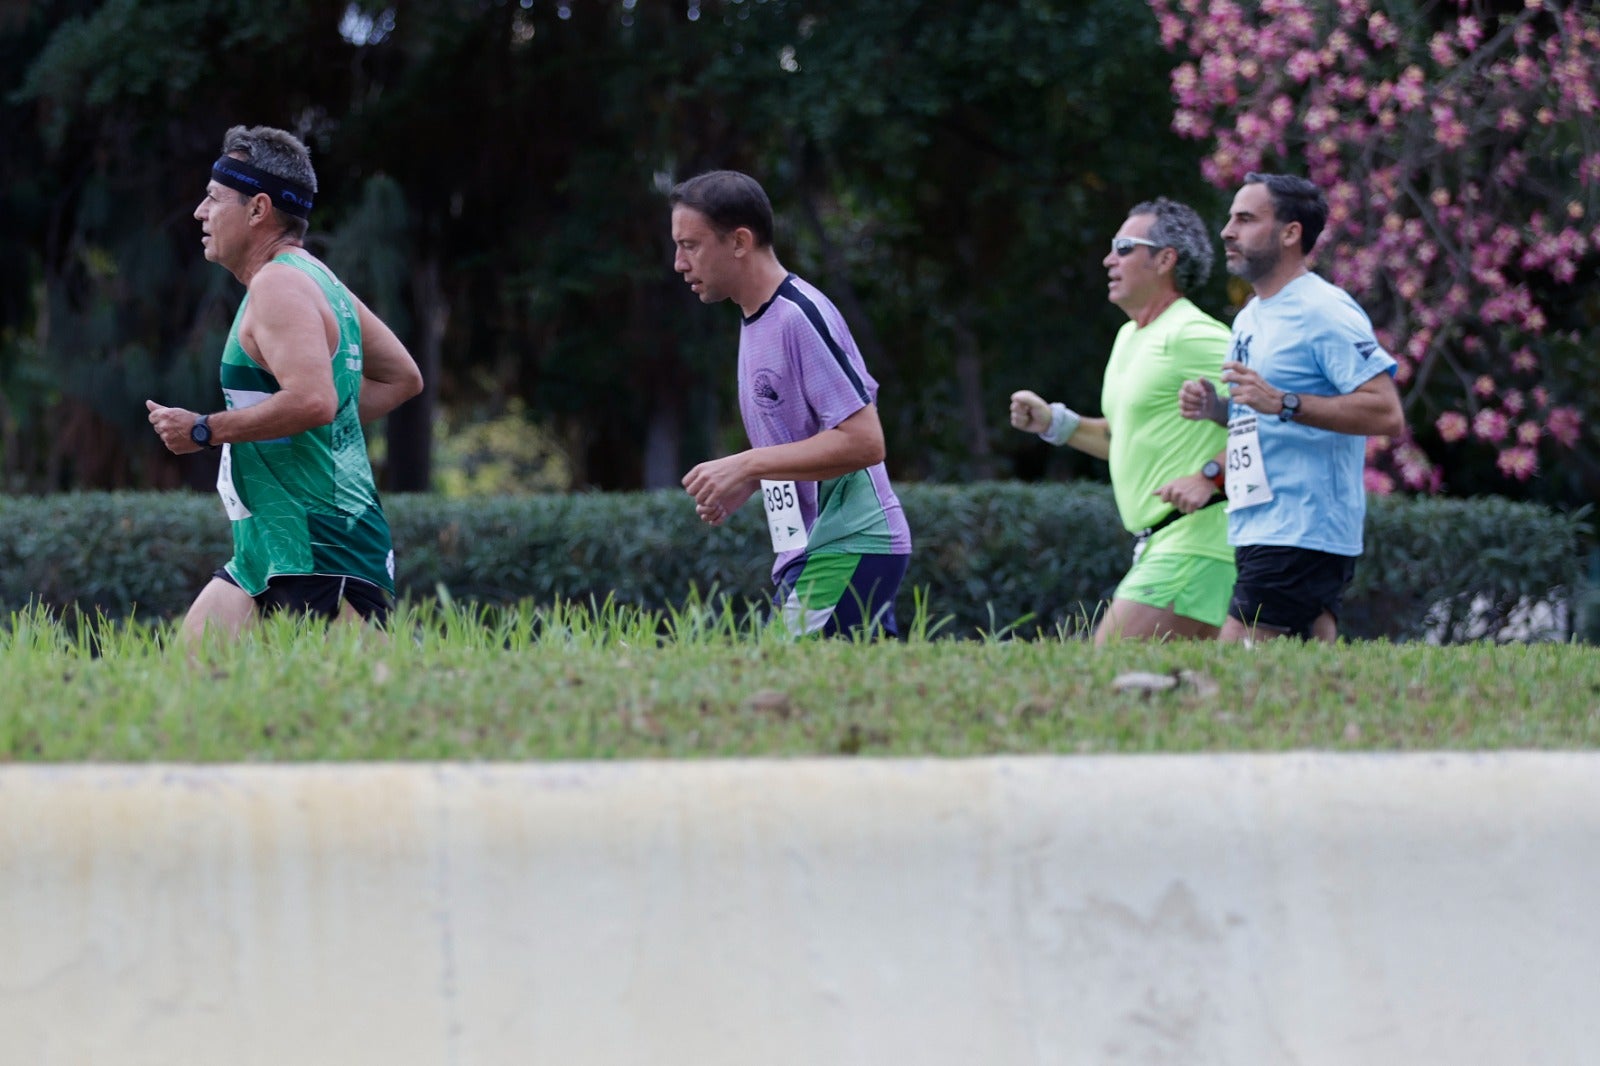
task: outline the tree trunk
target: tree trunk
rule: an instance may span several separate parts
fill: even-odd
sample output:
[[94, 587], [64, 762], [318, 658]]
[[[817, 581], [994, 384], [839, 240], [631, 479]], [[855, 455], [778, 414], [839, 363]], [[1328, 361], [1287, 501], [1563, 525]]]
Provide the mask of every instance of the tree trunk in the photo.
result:
[[963, 322], [955, 328], [957, 354], [955, 365], [964, 435], [971, 453], [971, 476], [978, 480], [988, 480], [994, 476], [994, 465], [991, 454], [989, 420], [983, 406], [982, 373], [982, 358], [972, 332]]
[[417, 328], [413, 354], [424, 378], [424, 388], [421, 394], [396, 409], [387, 418], [386, 436], [388, 451], [385, 490], [397, 492], [427, 492], [432, 485], [432, 435], [442, 357], [442, 347], [449, 316], [449, 306], [441, 285], [438, 260], [432, 257], [423, 260], [412, 276]]
[[681, 401], [675, 396], [659, 396], [651, 407], [646, 430], [643, 460], [643, 474], [644, 488], [648, 490], [679, 487], [685, 471], [681, 470], [682, 420]]

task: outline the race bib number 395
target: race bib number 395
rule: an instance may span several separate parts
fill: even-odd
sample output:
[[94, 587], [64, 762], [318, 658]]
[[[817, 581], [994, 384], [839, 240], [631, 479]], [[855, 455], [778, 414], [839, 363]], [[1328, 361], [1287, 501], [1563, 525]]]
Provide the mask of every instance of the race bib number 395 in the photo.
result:
[[1227, 509], [1233, 511], [1262, 504], [1272, 499], [1273, 495], [1262, 458], [1256, 413], [1250, 412], [1234, 417], [1229, 423], [1227, 449], [1225, 459], [1225, 489], [1228, 500]]
[[795, 483], [791, 481], [777, 481], [761, 480], [761, 486], [764, 506], [774, 552], [779, 553], [806, 548], [808, 538], [801, 513]]

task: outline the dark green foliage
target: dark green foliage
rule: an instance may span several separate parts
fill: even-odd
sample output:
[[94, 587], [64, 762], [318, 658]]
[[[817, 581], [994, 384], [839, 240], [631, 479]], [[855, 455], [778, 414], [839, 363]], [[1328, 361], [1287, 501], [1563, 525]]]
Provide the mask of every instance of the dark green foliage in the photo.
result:
[[[768, 596], [770, 556], [760, 510], [753, 502], [720, 531], [701, 526], [681, 492], [449, 500], [423, 495], [389, 501], [404, 594], [427, 599], [443, 588], [452, 598], [488, 602], [606, 599], [654, 607], [681, 604], [695, 590], [758, 602]], [[926, 588], [930, 613], [947, 635], [1074, 630], [1092, 620], [1098, 602], [1110, 594], [1128, 562], [1131, 539], [1121, 530], [1108, 489], [1097, 485], [985, 483], [967, 487], [909, 485], [900, 490], [917, 544], [899, 608], [909, 618], [915, 588]], [[1381, 498], [1370, 502], [1366, 552], [1347, 600], [1342, 632], [1351, 637], [1419, 638], [1431, 630], [1448, 640], [1515, 635], [1507, 623], [1519, 600], [1563, 600], [1580, 585], [1582, 517], [1492, 498], [1470, 501]], [[129, 493], [0, 499], [0, 610], [35, 602], [117, 616], [162, 617], [181, 612], [229, 552], [227, 525], [216, 500], [206, 495]]]

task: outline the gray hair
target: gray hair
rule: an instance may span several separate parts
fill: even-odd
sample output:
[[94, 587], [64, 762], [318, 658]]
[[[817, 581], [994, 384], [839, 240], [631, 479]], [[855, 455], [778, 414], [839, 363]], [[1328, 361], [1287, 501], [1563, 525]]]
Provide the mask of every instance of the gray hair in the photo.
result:
[[1180, 295], [1189, 292], [1205, 283], [1211, 273], [1215, 252], [1206, 227], [1197, 213], [1187, 205], [1162, 196], [1153, 201], [1140, 202], [1129, 211], [1128, 217], [1151, 215], [1155, 220], [1148, 233], [1148, 239], [1163, 247], [1171, 247], [1176, 253], [1175, 286]]
[[[281, 129], [266, 126], [246, 127], [241, 125], [230, 128], [223, 137], [222, 154], [242, 157], [244, 161], [275, 176], [303, 185], [314, 193], [319, 189], [307, 146], [291, 133]], [[279, 211], [278, 216], [283, 222], [285, 232], [298, 239], [304, 238], [309, 227], [307, 220]], [[241, 193], [241, 199], [249, 199]]]

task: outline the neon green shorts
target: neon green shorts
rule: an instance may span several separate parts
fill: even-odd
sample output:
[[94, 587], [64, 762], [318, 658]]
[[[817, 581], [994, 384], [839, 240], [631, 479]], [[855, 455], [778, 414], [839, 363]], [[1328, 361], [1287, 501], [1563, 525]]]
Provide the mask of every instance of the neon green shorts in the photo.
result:
[[1204, 556], [1166, 552], [1144, 552], [1116, 588], [1114, 597], [1162, 609], [1171, 609], [1178, 615], [1215, 626], [1221, 626], [1226, 618], [1236, 575], [1235, 563]]

